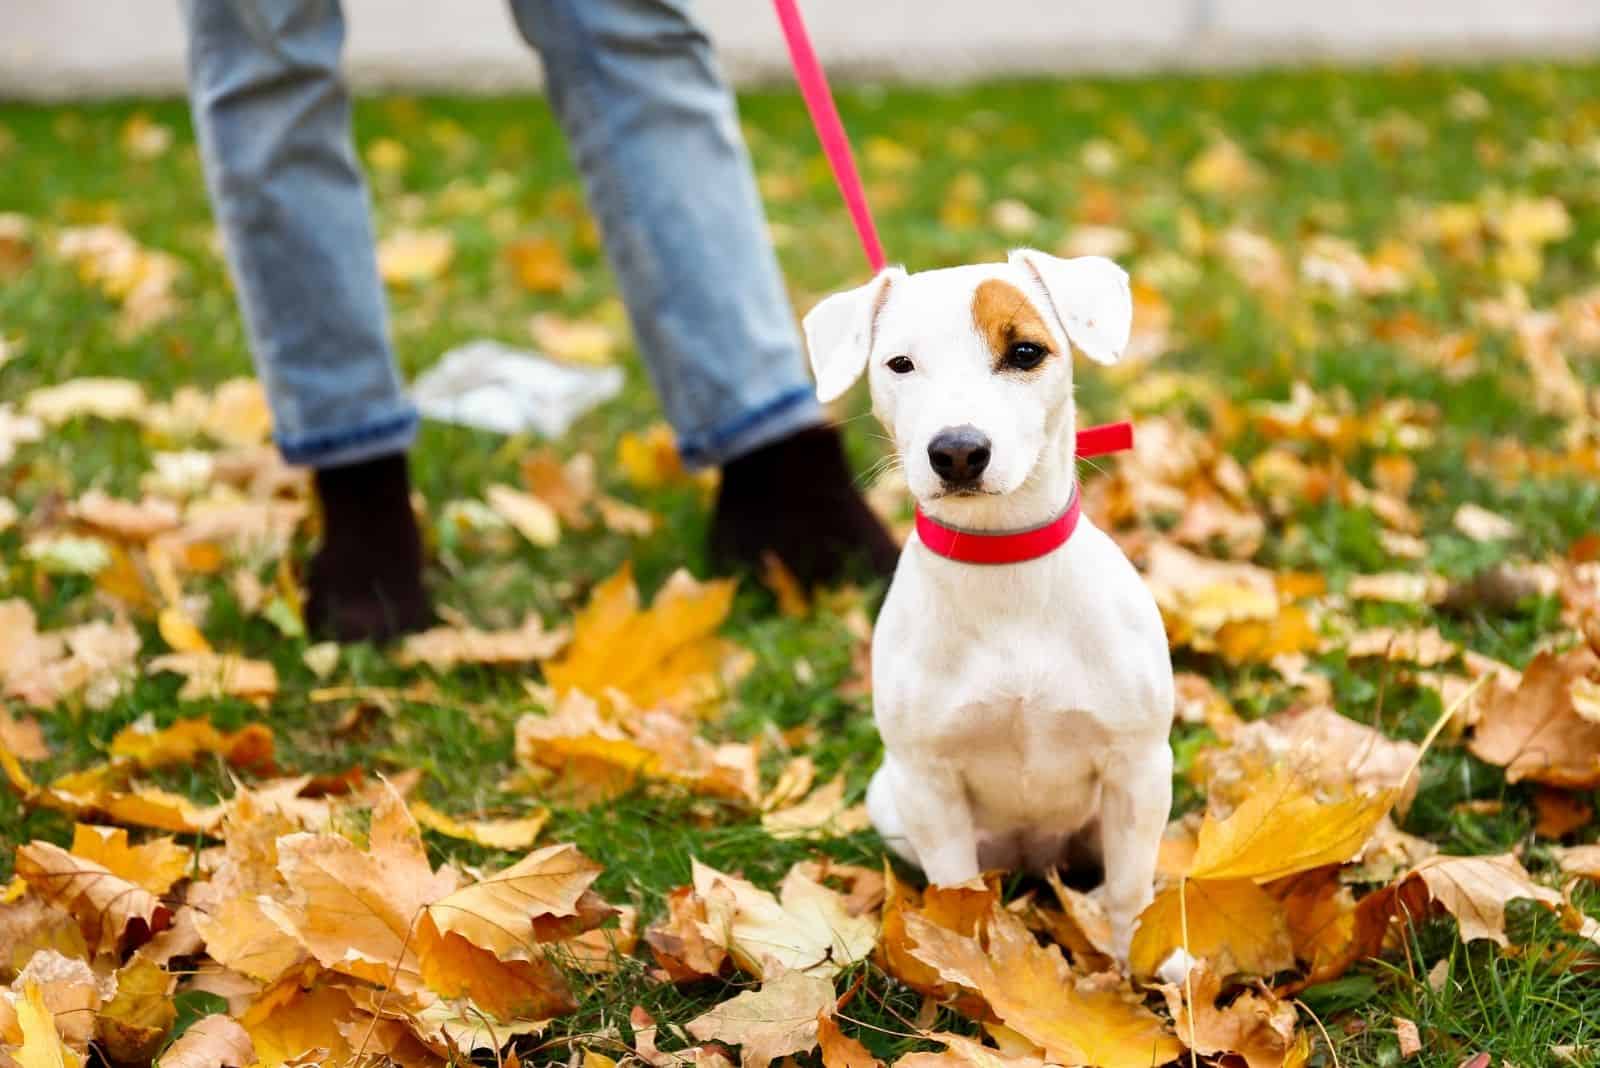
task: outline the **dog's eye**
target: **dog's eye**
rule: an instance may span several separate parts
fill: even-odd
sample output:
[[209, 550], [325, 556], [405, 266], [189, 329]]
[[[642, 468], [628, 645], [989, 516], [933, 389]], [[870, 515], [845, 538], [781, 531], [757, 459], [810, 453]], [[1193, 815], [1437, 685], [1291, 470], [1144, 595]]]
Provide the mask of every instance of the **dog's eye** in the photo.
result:
[[912, 360], [903, 354], [892, 358], [887, 363], [887, 367], [896, 374], [907, 374], [914, 370], [915, 366]]
[[1043, 346], [1030, 342], [1016, 342], [1007, 349], [1003, 361], [1004, 367], [1025, 371], [1035, 369], [1049, 353]]

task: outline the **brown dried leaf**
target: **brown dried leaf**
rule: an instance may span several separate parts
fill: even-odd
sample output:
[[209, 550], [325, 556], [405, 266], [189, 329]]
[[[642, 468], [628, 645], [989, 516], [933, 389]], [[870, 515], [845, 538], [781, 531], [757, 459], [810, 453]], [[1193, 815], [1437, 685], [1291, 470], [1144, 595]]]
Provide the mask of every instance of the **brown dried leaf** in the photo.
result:
[[871, 953], [878, 940], [878, 918], [870, 915], [851, 916], [842, 895], [816, 882], [796, 868], [787, 873], [776, 896], [741, 879], [719, 872], [696, 861], [693, 866], [694, 892], [704, 901], [706, 919], [700, 930], [706, 940], [727, 949], [742, 969], [763, 977], [790, 970], [830, 977]]
[[1182, 986], [1162, 986], [1179, 1037], [1203, 1056], [1235, 1054], [1250, 1068], [1298, 1068], [1306, 1063], [1310, 1050], [1308, 1038], [1297, 1033], [1295, 1007], [1278, 999], [1268, 990], [1248, 990], [1223, 1008], [1216, 1007], [1222, 980], [1201, 966], [1191, 971], [1189, 981], [1193, 991], [1193, 1004], [1186, 1003]]
[[406, 638], [396, 659], [400, 665], [409, 667], [422, 662], [437, 671], [447, 671], [462, 663], [498, 665], [520, 664], [545, 659], [556, 654], [568, 643], [569, 631], [565, 626], [548, 632], [537, 615], [530, 615], [521, 626], [502, 630], [488, 631], [467, 627], [438, 626]]
[[689, 1023], [686, 1030], [697, 1039], [722, 1041], [741, 1046], [741, 1068], [766, 1068], [776, 1057], [812, 1050], [818, 1043], [818, 1016], [831, 1012], [835, 1001], [833, 986], [827, 977], [785, 970], [766, 981], [760, 990], [745, 992], [719, 1005]]
[[215, 1014], [197, 1020], [162, 1054], [160, 1068], [249, 1068], [258, 1061], [249, 1033], [229, 1015]]
[[186, 681], [178, 696], [181, 701], [219, 700], [230, 697], [261, 703], [268, 701], [277, 695], [278, 681], [274, 666], [270, 662], [250, 659], [229, 654], [207, 653], [174, 653], [155, 658], [146, 666], [150, 672], [168, 671], [185, 676]]
[[1514, 783], [1525, 779], [1568, 789], [1592, 789], [1600, 785], [1600, 725], [1583, 717], [1575, 706], [1573, 688], [1580, 682], [1600, 676], [1600, 656], [1582, 646], [1560, 655], [1541, 653], [1528, 665], [1515, 691], [1496, 691], [1479, 720], [1469, 747], [1476, 757], [1506, 769], [1507, 780]]
[[146, 890], [112, 874], [103, 866], [72, 854], [52, 844], [37, 841], [16, 849], [16, 873], [44, 900], [66, 909], [76, 918], [87, 942], [93, 947], [120, 951], [139, 946], [171, 923], [172, 911]]

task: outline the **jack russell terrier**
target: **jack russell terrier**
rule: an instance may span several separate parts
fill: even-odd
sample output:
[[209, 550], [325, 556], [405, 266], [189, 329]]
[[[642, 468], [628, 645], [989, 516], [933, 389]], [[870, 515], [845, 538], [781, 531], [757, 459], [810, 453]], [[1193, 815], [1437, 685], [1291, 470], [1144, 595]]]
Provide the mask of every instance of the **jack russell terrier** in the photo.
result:
[[1174, 687], [1166, 634], [1153, 597], [1117, 544], [1080, 513], [1075, 466], [1076, 427], [1071, 352], [1074, 347], [1099, 363], [1114, 363], [1128, 344], [1132, 310], [1127, 274], [1105, 257], [1063, 258], [1023, 249], [1004, 262], [908, 273], [889, 267], [863, 286], [825, 298], [803, 320], [820, 401], [837, 399], [866, 371], [875, 414], [892, 436], [918, 507], [917, 526], [900, 559], [873, 640], [874, 713], [887, 753], [867, 793], [870, 818], [889, 846], [940, 885], [960, 884], [993, 867], [1047, 870], [1086, 853], [1099, 859], [1106, 875], [1098, 894], [1111, 923], [1114, 953], [1125, 966], [1135, 920], [1151, 899], [1157, 852], [1170, 810]]

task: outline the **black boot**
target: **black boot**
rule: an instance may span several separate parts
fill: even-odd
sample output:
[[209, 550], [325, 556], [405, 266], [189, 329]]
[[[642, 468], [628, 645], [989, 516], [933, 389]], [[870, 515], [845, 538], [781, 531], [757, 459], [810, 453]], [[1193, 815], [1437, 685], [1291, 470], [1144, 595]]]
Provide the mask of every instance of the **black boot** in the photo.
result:
[[306, 622], [311, 634], [344, 642], [368, 640], [379, 641], [428, 627], [435, 619], [422, 583], [422, 545], [411, 504], [407, 458], [403, 452], [351, 465], [316, 470], [315, 485], [323, 513], [323, 543], [310, 564]]
[[871, 580], [891, 576], [900, 550], [857, 491], [837, 432], [831, 427], [808, 429], [726, 463], [723, 470], [711, 535], [712, 560], [719, 568], [761, 568], [763, 551], [773, 551], [797, 577], [808, 585], [832, 583], [853, 575]]

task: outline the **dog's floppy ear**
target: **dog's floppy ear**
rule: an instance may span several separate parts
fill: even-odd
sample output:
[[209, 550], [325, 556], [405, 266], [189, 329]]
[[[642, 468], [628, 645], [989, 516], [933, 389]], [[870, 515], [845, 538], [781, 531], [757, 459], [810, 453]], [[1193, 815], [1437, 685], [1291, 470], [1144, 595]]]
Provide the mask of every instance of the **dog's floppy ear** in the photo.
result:
[[862, 373], [869, 357], [876, 321], [897, 281], [906, 277], [903, 268], [893, 267], [882, 270], [870, 281], [859, 287], [832, 295], [820, 302], [804, 317], [803, 328], [817, 387], [817, 398], [824, 403], [831, 402], [846, 392]]
[[1116, 363], [1127, 347], [1131, 330], [1132, 302], [1127, 273], [1111, 260], [1096, 255], [1064, 259], [1034, 249], [1021, 249], [1010, 253], [1009, 262], [1031, 273], [1048, 296], [1062, 330], [1074, 345], [1092, 359], [1103, 364]]

